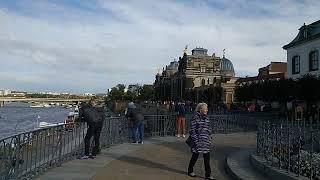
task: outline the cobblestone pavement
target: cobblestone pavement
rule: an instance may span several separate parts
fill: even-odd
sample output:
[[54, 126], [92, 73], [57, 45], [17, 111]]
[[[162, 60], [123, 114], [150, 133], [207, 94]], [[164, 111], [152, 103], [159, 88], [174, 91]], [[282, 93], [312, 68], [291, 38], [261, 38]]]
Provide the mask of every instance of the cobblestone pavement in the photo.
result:
[[[92, 179], [97, 180], [145, 180], [149, 179], [156, 180], [174, 180], [203, 179], [204, 171], [203, 158], [199, 157], [198, 161], [195, 168], [195, 172], [201, 177], [197, 178], [191, 178], [186, 175], [188, 163], [191, 156], [190, 150], [185, 143], [185, 139], [173, 137], [160, 137], [151, 139], [150, 143], [135, 146], [142, 146], [137, 150], [117, 158], [98, 170], [95, 174]], [[219, 180], [229, 180], [230, 178], [225, 171], [225, 159], [228, 154], [243, 149], [251, 149], [256, 147], [256, 137], [255, 133], [235, 133], [233, 134], [220, 134], [214, 135], [211, 159], [212, 173], [215, 178]], [[113, 156], [113, 154], [109, 152], [104, 152], [103, 156]]]

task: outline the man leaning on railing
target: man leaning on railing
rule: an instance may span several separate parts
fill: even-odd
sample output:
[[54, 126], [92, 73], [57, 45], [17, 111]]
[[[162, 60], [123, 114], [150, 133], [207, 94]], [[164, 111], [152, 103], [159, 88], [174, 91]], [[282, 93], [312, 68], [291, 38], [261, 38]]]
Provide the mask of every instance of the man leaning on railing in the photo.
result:
[[125, 114], [129, 121], [129, 124], [131, 132], [132, 143], [138, 144], [143, 144], [144, 136], [144, 117], [141, 111], [141, 108], [137, 108], [135, 104], [132, 102], [131, 101], [128, 105], [127, 109]]
[[[86, 135], [84, 140], [85, 146], [85, 152], [84, 156], [80, 157], [80, 159], [86, 159], [90, 158], [93, 159], [100, 151], [100, 136], [103, 124], [104, 118], [104, 110], [103, 106], [99, 105], [97, 100], [91, 100], [88, 104], [84, 104], [81, 109], [79, 113], [79, 118], [83, 121], [87, 123], [88, 127]], [[91, 155], [89, 151], [90, 147], [90, 141], [93, 136], [94, 138], [94, 145]]]

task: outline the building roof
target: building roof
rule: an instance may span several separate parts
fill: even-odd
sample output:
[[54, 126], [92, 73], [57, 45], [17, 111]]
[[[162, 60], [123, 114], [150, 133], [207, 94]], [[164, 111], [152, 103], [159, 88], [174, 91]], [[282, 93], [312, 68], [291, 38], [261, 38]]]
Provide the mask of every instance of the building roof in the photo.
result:
[[259, 74], [263, 71], [267, 70], [269, 72], [267, 73], [277, 72], [282, 73], [286, 73], [287, 71], [287, 63], [285, 62], [271, 62], [270, 64], [264, 67], [260, 68], [259, 69]]
[[239, 78], [236, 83], [252, 82], [254, 81], [269, 80], [280, 78], [280, 79], [284, 79], [285, 77], [285, 73], [278, 73], [276, 74], [271, 74], [264, 76], [257, 76], [251, 77]]
[[195, 56], [208, 56], [207, 53], [208, 50], [203, 48], [197, 47], [192, 50], [192, 55]]
[[320, 20], [317, 21], [308, 25], [305, 25], [305, 24], [299, 28], [299, 32], [296, 37], [295, 37], [293, 41], [292, 41], [288, 44], [284, 46], [283, 45], [283, 49], [287, 50], [287, 49], [298, 45], [309, 41], [315, 39], [320, 38]]
[[229, 73], [233, 73], [234, 75], [234, 68], [232, 63], [229, 59], [225, 58], [225, 56], [224, 55], [222, 59], [221, 60], [220, 69], [222, 72]]
[[170, 63], [167, 67], [166, 70], [178, 70], [179, 62], [177, 61], [173, 61], [171, 62]]

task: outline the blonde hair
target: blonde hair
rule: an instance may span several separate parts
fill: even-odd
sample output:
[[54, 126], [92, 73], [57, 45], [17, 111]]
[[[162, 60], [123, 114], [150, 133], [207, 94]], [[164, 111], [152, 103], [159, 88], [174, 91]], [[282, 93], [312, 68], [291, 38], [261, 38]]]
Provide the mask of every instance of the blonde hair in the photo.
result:
[[199, 103], [196, 108], [195, 110], [196, 112], [200, 112], [201, 109], [203, 109], [203, 107], [207, 107], [209, 106], [205, 103]]

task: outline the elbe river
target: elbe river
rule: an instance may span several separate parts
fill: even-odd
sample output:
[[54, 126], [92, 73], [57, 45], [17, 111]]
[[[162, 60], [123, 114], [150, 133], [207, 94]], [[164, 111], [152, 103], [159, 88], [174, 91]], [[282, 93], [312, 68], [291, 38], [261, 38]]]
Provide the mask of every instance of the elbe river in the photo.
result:
[[8, 103], [1, 107], [0, 108], [0, 139], [22, 132], [33, 130], [37, 125], [37, 119], [39, 118], [39, 122], [44, 121], [50, 123], [59, 123], [63, 122], [69, 113], [73, 109], [67, 109], [63, 107], [58, 107], [36, 108], [31, 108], [30, 105], [32, 104], [24, 103]]

